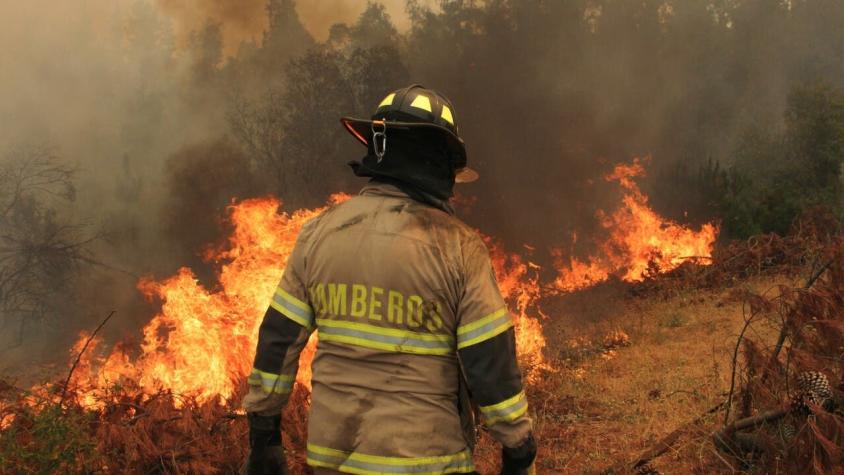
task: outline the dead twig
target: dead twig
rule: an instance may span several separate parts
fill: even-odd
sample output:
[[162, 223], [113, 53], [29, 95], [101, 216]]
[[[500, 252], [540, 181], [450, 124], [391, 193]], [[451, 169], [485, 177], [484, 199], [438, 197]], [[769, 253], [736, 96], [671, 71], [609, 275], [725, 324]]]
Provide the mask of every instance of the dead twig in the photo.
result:
[[[779, 355], [781, 351], [788, 333], [788, 322], [784, 321], [781, 329], [774, 349], [772, 353], [769, 365], [764, 369], [760, 379], [763, 384], [766, 381], [769, 375], [768, 368], [775, 367]], [[809, 290], [814, 284], [832, 264], [834, 260], [829, 260], [812, 274], [807, 280], [803, 288], [804, 291]]]
[[63, 405], [71, 378], [83, 355], [91, 342], [97, 334], [112, 317], [117, 312], [113, 309], [109, 314], [99, 325], [88, 338], [80, 352], [77, 356], [69, 371], [68, 375], [63, 386], [59, 404], [59, 407]]
[[[757, 314], [751, 314], [751, 316], [746, 320], [737, 340], [732, 357], [732, 365], [731, 384], [728, 397], [724, 420], [725, 426], [729, 421], [733, 396], [735, 391], [735, 379], [738, 355], [739, 350], [745, 334], [748, 328]], [[763, 384], [769, 375], [768, 368], [774, 367], [787, 335], [788, 324], [787, 319], [783, 322], [777, 342], [771, 356], [770, 364], [764, 369], [760, 379]], [[804, 291], [809, 290], [834, 261], [830, 260], [815, 271], [807, 280], [803, 287]]]
[[232, 419], [230, 420], [239, 419], [246, 419], [247, 415], [246, 413], [232, 412], [228, 412], [221, 416], [222, 419]]
[[736, 469], [720, 454], [718, 450], [710, 449], [713, 454], [728, 467], [731, 471], [731, 473], [736, 473]]
[[[745, 319], [745, 322], [737, 340], [732, 357], [731, 366], [731, 383], [726, 404], [724, 423], [725, 425], [729, 420], [730, 413], [733, 397], [735, 390], [735, 384], [737, 363], [739, 350], [745, 334], [756, 315], [751, 308], [751, 315]], [[744, 314], [744, 304], [743, 303], [742, 310]]]

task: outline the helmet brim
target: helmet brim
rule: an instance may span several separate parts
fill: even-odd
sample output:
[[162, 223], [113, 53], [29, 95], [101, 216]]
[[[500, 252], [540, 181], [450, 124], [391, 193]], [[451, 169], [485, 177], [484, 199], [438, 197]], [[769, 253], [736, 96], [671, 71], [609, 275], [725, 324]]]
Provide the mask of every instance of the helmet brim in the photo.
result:
[[[422, 128], [433, 129], [443, 133], [447, 140], [446, 141], [450, 150], [458, 156], [463, 163], [466, 163], [466, 154], [465, 145], [462, 140], [450, 130], [437, 124], [425, 123], [390, 121], [384, 121], [384, 125], [388, 130], [389, 128], [406, 130], [414, 128]], [[373, 120], [347, 117], [342, 117], [341, 122], [346, 130], [357, 140], [364, 146], [369, 146], [369, 139], [372, 134], [372, 126]], [[455, 181], [458, 183], [468, 183], [477, 180], [479, 176], [477, 172], [467, 167], [458, 168]]]
[[457, 170], [455, 178], [455, 183], [462, 183], [462, 184], [474, 182], [479, 178], [479, 174], [474, 170], [468, 167], [464, 167]]

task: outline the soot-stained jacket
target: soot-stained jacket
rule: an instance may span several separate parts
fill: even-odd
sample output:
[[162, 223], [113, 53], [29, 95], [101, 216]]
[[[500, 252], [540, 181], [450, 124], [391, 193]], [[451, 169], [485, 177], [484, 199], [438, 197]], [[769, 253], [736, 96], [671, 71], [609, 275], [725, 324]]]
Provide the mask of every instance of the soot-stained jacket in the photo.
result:
[[324, 212], [303, 227], [260, 329], [257, 352], [244, 406], [247, 411], [268, 415], [280, 413], [296, 377], [299, 356], [311, 332], [318, 330], [318, 345], [312, 365], [312, 404], [309, 416], [307, 458], [309, 465], [350, 473], [467, 473], [475, 470], [458, 412], [458, 383], [462, 366], [472, 399], [493, 436], [509, 448], [519, 446], [530, 433], [531, 423], [516, 357], [512, 319], [499, 292], [486, 247], [476, 232], [443, 210], [415, 201], [391, 184], [370, 184], [357, 196]]

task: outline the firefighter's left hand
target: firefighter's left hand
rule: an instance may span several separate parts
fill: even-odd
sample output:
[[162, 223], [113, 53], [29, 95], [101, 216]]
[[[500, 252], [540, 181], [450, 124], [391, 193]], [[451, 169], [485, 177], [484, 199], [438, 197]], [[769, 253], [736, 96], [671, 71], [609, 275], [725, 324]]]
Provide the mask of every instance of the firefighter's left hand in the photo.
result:
[[250, 412], [248, 416], [249, 428], [250, 452], [247, 461], [242, 470], [242, 475], [289, 475], [281, 440], [281, 416], [261, 416]]
[[502, 450], [502, 470], [501, 475], [531, 475], [535, 473], [534, 464], [537, 448], [536, 441], [531, 433], [526, 440], [518, 447], [512, 448], [504, 447]]
[[242, 475], [288, 475], [289, 473], [286, 463], [284, 452], [282, 446], [274, 446], [261, 449], [251, 449], [247, 461], [242, 470]]

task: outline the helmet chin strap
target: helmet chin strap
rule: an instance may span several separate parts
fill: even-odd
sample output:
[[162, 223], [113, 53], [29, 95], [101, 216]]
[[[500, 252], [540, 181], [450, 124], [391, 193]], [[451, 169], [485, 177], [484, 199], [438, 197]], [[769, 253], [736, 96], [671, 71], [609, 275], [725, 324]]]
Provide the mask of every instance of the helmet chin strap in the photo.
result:
[[[372, 123], [371, 128], [373, 136], [373, 149], [377, 159], [377, 163], [381, 163], [386, 152], [387, 141], [386, 130], [386, 123], [382, 120], [373, 120]], [[376, 130], [376, 126], [380, 126], [382, 130]]]

